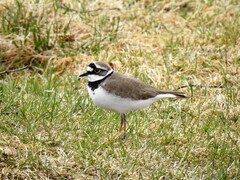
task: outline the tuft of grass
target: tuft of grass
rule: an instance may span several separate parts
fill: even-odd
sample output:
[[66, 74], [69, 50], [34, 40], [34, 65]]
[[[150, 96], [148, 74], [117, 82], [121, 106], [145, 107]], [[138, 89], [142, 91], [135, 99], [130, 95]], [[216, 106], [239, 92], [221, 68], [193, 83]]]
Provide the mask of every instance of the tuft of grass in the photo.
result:
[[[5, 179], [150, 179], [240, 179], [239, 153], [240, 149], [239, 131], [240, 125], [240, 86], [239, 70], [240, 64], [239, 38], [240, 6], [239, 1], [211, 1], [177, 2], [172, 0], [154, 1], [104, 1], [100, 0], [88, 1], [51, 1], [45, 0], [37, 1], [5, 0], [0, 2], [0, 147], [0, 178]], [[180, 87], [190, 97], [184, 100], [178, 99], [162, 100], [143, 110], [127, 113], [127, 138], [123, 140], [115, 136], [118, 132], [120, 121], [119, 114], [100, 109], [93, 104], [87, 93], [85, 80], [79, 80], [78, 75], [85, 70], [87, 63], [99, 60], [111, 63], [116, 71], [136, 77], [156, 87], [175, 90]], [[6, 70], [25, 66], [29, 64], [31, 68], [10, 73]]]

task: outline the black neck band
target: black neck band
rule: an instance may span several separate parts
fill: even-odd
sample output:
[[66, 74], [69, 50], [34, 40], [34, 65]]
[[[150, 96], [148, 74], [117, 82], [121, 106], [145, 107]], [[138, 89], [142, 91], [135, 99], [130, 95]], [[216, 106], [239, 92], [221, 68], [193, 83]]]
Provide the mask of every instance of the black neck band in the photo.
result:
[[91, 89], [93, 91], [99, 87], [99, 86], [105, 79], [113, 74], [113, 70], [111, 73], [106, 76], [102, 79], [97, 81], [91, 82], [89, 80], [88, 85]]

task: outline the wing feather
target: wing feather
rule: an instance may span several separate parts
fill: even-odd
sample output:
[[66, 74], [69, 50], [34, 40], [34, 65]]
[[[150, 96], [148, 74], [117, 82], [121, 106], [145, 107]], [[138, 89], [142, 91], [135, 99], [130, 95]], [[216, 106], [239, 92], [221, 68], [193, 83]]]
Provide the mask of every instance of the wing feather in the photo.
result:
[[133, 78], [114, 72], [111, 76], [107, 78], [107, 81], [105, 81], [100, 85], [103, 87], [109, 92], [110, 92], [118, 96], [129, 98], [136, 100], [142, 100], [155, 97], [156, 96], [160, 94], [172, 94], [180, 98], [185, 98], [184, 94], [182, 92], [170, 91], [160, 90], [149, 85], [137, 79]]

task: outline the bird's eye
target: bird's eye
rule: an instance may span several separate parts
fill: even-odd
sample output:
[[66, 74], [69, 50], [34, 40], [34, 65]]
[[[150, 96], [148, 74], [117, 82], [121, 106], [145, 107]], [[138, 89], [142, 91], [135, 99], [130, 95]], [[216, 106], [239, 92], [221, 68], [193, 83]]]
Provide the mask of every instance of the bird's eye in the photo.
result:
[[94, 71], [95, 73], [99, 73], [103, 70], [99, 69], [95, 69]]

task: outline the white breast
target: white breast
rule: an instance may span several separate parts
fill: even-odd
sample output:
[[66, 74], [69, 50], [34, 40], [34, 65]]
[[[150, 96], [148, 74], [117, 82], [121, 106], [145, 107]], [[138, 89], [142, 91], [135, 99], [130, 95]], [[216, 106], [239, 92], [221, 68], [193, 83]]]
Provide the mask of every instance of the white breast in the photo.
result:
[[125, 113], [135, 109], [139, 109], [148, 107], [148, 106], [159, 99], [159, 97], [152, 98], [145, 100], [134, 100], [127, 98], [122, 98], [118, 96], [111, 94], [105, 90], [100, 86], [94, 91], [92, 91], [91, 88], [88, 87], [88, 91], [91, 98], [96, 105], [102, 108], [121, 113]]

